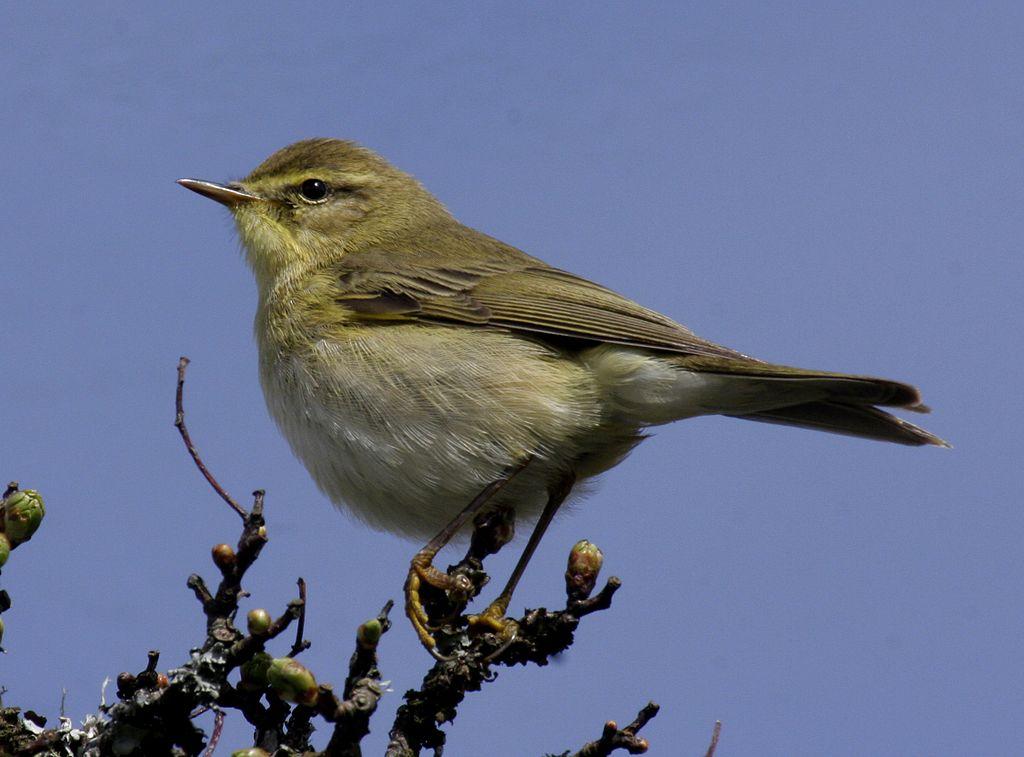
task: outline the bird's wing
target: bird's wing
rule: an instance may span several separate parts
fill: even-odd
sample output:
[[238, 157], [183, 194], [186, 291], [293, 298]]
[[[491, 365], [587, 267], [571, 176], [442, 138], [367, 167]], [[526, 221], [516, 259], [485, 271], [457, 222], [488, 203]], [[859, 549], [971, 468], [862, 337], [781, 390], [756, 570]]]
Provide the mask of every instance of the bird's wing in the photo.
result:
[[357, 317], [372, 321], [415, 320], [493, 328], [580, 340], [621, 344], [674, 353], [731, 358], [744, 357], [739, 353], [702, 339], [685, 327], [602, 286], [525, 256], [484, 256], [461, 261], [458, 269], [428, 253], [401, 254], [376, 251], [346, 256], [336, 272], [339, 285], [337, 303]]

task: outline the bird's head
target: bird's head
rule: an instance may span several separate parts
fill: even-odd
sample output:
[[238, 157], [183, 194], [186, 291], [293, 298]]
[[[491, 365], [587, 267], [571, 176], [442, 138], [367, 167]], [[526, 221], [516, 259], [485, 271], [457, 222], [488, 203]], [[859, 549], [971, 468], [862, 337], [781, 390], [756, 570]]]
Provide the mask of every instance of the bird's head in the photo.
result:
[[194, 179], [178, 179], [180, 185], [226, 205], [232, 212], [249, 261], [261, 287], [270, 286], [282, 275], [342, 258], [347, 252], [400, 242], [403, 237], [439, 220], [450, 218], [442, 205], [414, 178], [396, 168], [375, 153], [352, 142], [334, 139], [311, 139], [298, 142], [276, 152], [240, 181], [223, 184]]

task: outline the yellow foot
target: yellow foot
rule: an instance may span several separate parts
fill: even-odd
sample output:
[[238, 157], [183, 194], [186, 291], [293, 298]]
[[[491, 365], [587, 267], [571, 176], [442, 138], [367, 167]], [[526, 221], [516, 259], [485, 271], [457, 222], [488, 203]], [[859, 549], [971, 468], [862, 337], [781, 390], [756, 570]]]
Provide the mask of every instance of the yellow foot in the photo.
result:
[[405, 604], [405, 612], [422, 644], [433, 657], [443, 659], [437, 649], [436, 641], [430, 632], [434, 629], [420, 597], [420, 588], [425, 583], [441, 591], [469, 592], [472, 587], [468, 578], [462, 575], [450, 576], [433, 566], [432, 561], [435, 553], [429, 550], [421, 550], [411, 561], [409, 572], [404, 586]]
[[508, 606], [508, 600], [500, 596], [486, 608], [482, 613], [468, 616], [467, 620], [471, 632], [482, 633], [495, 633], [506, 645], [515, 639], [519, 628], [517, 622], [505, 616]]

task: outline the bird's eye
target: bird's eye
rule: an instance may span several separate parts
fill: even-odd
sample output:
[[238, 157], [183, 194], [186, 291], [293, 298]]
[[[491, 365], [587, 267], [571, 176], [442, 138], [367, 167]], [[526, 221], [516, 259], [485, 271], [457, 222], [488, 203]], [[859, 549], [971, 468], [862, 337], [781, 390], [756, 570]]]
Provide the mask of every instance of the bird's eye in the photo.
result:
[[320, 202], [326, 199], [329, 189], [326, 183], [322, 180], [313, 178], [303, 181], [299, 188], [302, 198], [310, 202]]

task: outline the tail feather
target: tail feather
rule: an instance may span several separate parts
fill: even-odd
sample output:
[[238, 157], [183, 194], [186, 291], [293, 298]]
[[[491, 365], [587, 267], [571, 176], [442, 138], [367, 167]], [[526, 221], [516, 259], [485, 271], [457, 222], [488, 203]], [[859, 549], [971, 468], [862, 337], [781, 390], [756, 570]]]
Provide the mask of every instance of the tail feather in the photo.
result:
[[750, 359], [733, 359], [698, 356], [687, 356], [676, 361], [678, 365], [694, 372], [741, 378], [748, 382], [760, 380], [767, 385], [775, 385], [781, 392], [787, 384], [793, 388], [800, 387], [806, 392], [817, 390], [822, 394], [821, 399], [837, 399], [854, 404], [866, 404], [899, 407], [914, 411], [927, 412], [927, 407], [921, 404], [920, 392], [916, 387], [902, 382], [866, 376], [812, 370], [768, 363]]
[[[910, 445], [950, 446], [947, 442], [917, 426], [881, 410], [877, 406], [886, 406], [924, 413], [930, 410], [922, 404], [919, 391], [912, 385], [880, 378], [814, 371], [752, 360], [688, 356], [680, 362], [688, 369], [704, 375], [713, 374], [735, 380], [739, 386], [758, 389], [751, 396], [761, 407], [729, 407], [724, 403], [719, 411], [726, 415], [763, 422], [782, 424]], [[729, 392], [740, 397], [740, 392]]]
[[805, 403], [752, 414], [733, 416], [749, 420], [820, 430], [834, 433], [914, 446], [933, 445], [947, 448], [951, 446], [946, 441], [917, 426], [870, 405], [854, 405], [828, 401]]

